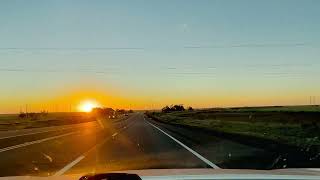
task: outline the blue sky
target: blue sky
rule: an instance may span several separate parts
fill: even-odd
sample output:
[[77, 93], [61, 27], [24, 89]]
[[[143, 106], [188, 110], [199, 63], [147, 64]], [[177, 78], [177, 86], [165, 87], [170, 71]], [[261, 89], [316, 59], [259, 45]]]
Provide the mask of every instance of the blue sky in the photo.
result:
[[159, 106], [178, 102], [200, 107], [215, 106], [287, 104], [306, 104], [310, 95], [317, 96], [320, 89], [319, 81], [320, 73], [319, 49], [320, 45], [320, 1], [314, 0], [297, 1], [291, 0], [248, 0], [198, 1], [192, 0], [130, 1], [71, 1], [65, 0], [43, 1], [26, 1], [2, 0], [0, 4], [0, 78], [2, 84], [0, 99], [6, 99], [0, 103], [2, 111], [11, 111], [24, 102], [40, 102], [73, 90], [86, 89], [94, 89], [111, 94], [116, 92], [118, 96], [129, 100], [142, 101], [138, 108], [146, 107], [155, 104]]

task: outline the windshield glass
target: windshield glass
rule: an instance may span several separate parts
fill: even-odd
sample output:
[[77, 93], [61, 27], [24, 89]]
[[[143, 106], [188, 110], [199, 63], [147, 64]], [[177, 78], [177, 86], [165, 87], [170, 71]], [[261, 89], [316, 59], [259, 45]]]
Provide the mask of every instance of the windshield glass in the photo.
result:
[[289, 168], [320, 168], [320, 105], [320, 60], [320, 0], [263, 0], [259, 1], [247, 0], [236, 1], [228, 0], [181, 0], [137, 1], [33, 0], [27, 1], [1, 0], [0, 6], [0, 176], [45, 176], [125, 170], [158, 169], [190, 169], [201, 168], [224, 169], [254, 169], [265, 170]]

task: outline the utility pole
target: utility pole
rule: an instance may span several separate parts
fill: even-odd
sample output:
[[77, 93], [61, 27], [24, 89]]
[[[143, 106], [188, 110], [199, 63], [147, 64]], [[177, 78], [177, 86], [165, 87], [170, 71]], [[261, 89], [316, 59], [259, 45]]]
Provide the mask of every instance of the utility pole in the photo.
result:
[[26, 117], [28, 117], [28, 105], [26, 103], [25, 107]]

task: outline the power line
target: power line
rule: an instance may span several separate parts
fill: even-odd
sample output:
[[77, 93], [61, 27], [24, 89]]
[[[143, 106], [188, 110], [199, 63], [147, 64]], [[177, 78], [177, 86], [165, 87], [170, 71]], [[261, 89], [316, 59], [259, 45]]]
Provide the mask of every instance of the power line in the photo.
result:
[[136, 47], [111, 47], [91, 48], [84, 47], [84, 48], [77, 47], [71, 48], [62, 48], [54, 47], [42, 48], [36, 47], [32, 48], [24, 47], [2, 47], [4, 48], [0, 48], [0, 50], [17, 50], [28, 51], [33, 50], [50, 51], [57, 51], [74, 50], [81, 50], [79, 51], [86, 50], [97, 50], [101, 51], [106, 50], [142, 50], [146, 48]]
[[[201, 45], [191, 45], [174, 47], [168, 48], [171, 49], [196, 49], [217, 48], [246, 48], [250, 47], [257, 48], [281, 47], [297, 47], [310, 46], [319, 45], [314, 43], [298, 42], [289, 43], [287, 42], [276, 42], [274, 43], [241, 43], [235, 44], [237, 43], [229, 44], [223, 44]], [[109, 47], [0, 47], [0, 52], [1, 50], [18, 51], [35, 51], [33, 50], [42, 51], [84, 51], [84, 50], [88, 51], [93, 50], [98, 51], [119, 50], [138, 50], [155, 49], [159, 49], [164, 47]]]

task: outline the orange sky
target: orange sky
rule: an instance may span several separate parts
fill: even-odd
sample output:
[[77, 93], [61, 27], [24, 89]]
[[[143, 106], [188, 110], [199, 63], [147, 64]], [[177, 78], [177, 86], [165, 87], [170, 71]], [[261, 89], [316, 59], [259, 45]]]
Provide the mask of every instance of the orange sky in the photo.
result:
[[274, 95], [270, 94], [262, 97], [261, 94], [238, 94], [236, 95], [219, 93], [219, 96], [211, 95], [209, 92], [201, 94], [192, 94], [189, 96], [182, 95], [173, 97], [165, 96], [165, 94], [159, 94], [140, 96], [128, 93], [128, 94], [118, 91], [112, 91], [93, 89], [77, 89], [71, 88], [68, 90], [55, 91], [57, 93], [49, 97], [44, 97], [35, 95], [28, 100], [22, 101], [19, 99], [11, 99], [11, 101], [2, 101], [0, 105], [2, 113], [16, 113], [20, 111], [20, 109], [25, 112], [26, 104], [29, 112], [37, 112], [42, 110], [46, 110], [50, 112], [75, 111], [80, 111], [79, 106], [84, 102], [88, 101], [95, 102], [103, 107], [111, 107], [115, 109], [122, 109], [120, 108], [137, 110], [146, 109], [159, 109], [166, 105], [175, 104], [183, 104], [186, 106], [192, 106], [195, 108], [220, 107], [233, 106], [246, 106], [269, 105], [288, 105], [307, 104], [308, 97], [307, 97], [302, 94], [298, 95], [297, 93], [293, 94], [287, 93], [287, 95], [283, 94]]
[[[319, 0], [308, 3], [303, 1], [278, 3], [278, 1], [250, 1], [249, 6], [240, 1], [208, 1], [204, 2], [192, 1], [169, 1], [158, 1], [155, 6], [154, 1], [141, 1], [128, 4], [116, 1], [99, 1], [95, 3], [87, 1], [75, 4], [62, 1], [39, 1], [32, 3], [25, 1], [23, 5], [9, 1], [0, 5], [0, 113], [16, 113], [28, 106], [29, 111], [47, 110], [52, 111], [76, 111], [80, 103], [91, 99], [104, 106], [115, 108], [151, 109], [173, 104], [182, 104], [195, 107], [253, 106], [274, 105], [292, 105], [309, 104], [309, 96], [317, 96], [316, 102], [320, 103], [320, 45]], [[172, 7], [183, 7], [178, 10]]]

